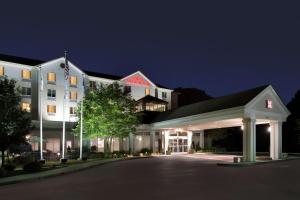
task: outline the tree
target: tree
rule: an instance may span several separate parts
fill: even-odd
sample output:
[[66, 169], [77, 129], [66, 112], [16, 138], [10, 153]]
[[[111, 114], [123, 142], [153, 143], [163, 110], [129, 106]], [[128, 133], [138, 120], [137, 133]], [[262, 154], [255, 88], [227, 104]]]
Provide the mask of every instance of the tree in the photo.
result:
[[[130, 133], [134, 132], [137, 124], [139, 123], [139, 114], [135, 112], [135, 102], [130, 95], [123, 92], [121, 87], [118, 83], [114, 83], [110, 85], [100, 85], [93, 90], [89, 90], [85, 97], [83, 101], [83, 122], [84, 138], [91, 139], [100, 137], [104, 137], [105, 141], [105, 151], [110, 151], [111, 147], [112, 139], [115, 137], [121, 138], [128, 137]], [[78, 105], [77, 113], [78, 122], [74, 130], [74, 134], [78, 136], [80, 132], [80, 122], [81, 101]]]
[[2, 153], [2, 167], [5, 163], [5, 151], [12, 145], [16, 145], [27, 142], [25, 137], [27, 133], [28, 134], [32, 127], [31, 124], [31, 118], [30, 113], [22, 110], [20, 104], [21, 98], [15, 81], [6, 77], [0, 79], [0, 114], [1, 112], [0, 119], [0, 150]]
[[285, 151], [294, 151], [299, 152], [300, 150], [300, 90], [298, 90], [295, 95], [292, 99], [287, 105], [287, 107], [291, 113], [291, 114], [288, 118], [286, 123], [284, 123], [283, 130], [284, 132], [283, 137], [283, 147]]

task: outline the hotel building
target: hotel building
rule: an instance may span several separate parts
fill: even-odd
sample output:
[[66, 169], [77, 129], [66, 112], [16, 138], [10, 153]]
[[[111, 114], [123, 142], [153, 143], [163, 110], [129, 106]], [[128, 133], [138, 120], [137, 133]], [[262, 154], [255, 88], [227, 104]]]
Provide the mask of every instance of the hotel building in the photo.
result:
[[[270, 154], [273, 159], [281, 159], [282, 147], [282, 124], [288, 116], [289, 112], [271, 85], [263, 86], [233, 94], [196, 103], [172, 109], [172, 90], [157, 84], [145, 76], [142, 72], [138, 71], [123, 77], [92, 72], [83, 70], [69, 61], [69, 77], [67, 81], [67, 97], [65, 109], [66, 133], [66, 140], [65, 147], [78, 148], [79, 140], [71, 133], [77, 120], [75, 113], [76, 106], [84, 96], [84, 91], [94, 87], [98, 84], [109, 84], [116, 82], [123, 86], [124, 91], [129, 92], [137, 104], [137, 111], [147, 113], [142, 122], [137, 128], [136, 132], [124, 139], [114, 138], [111, 150], [129, 150], [137, 152], [146, 147], [156, 152], [165, 153], [169, 150], [173, 153], [182, 152], [188, 152], [191, 147], [192, 142], [199, 143], [200, 147], [204, 148], [204, 130], [208, 129], [241, 126], [243, 130], [243, 153], [246, 161], [254, 161], [256, 152], [256, 124], [270, 124]], [[21, 108], [32, 113], [32, 121], [35, 128], [30, 134], [30, 138], [38, 138], [40, 134], [39, 129], [39, 122], [42, 117], [43, 123], [44, 142], [43, 149], [56, 153], [61, 152], [62, 143], [63, 102], [65, 87], [64, 68], [60, 67], [65, 61], [64, 57], [48, 61], [42, 61], [5, 55], [0, 55], [0, 76], [15, 79], [22, 92]], [[96, 138], [85, 142], [85, 145], [96, 146], [99, 151], [103, 151], [104, 143], [103, 138]], [[31, 140], [32, 150], [39, 150], [38, 140]], [[43, 91], [39, 90], [43, 84]], [[86, 84], [83, 86], [83, 79]]]

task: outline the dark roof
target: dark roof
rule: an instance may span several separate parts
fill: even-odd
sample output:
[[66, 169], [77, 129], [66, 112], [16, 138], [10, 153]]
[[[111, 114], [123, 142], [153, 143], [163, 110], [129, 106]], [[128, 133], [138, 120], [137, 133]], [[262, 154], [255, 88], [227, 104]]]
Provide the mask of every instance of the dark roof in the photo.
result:
[[[15, 63], [22, 64], [31, 66], [35, 66], [41, 64], [45, 62], [40, 60], [27, 58], [15, 56], [3, 54], [0, 54], [0, 60]], [[119, 80], [123, 78], [123, 76], [114, 75], [99, 73], [98, 72], [84, 71], [87, 74], [91, 76], [95, 76], [96, 77], [109, 79], [114, 80]], [[158, 87], [168, 89], [168, 88], [158, 84], [156, 84]]]
[[206, 113], [214, 111], [243, 106], [247, 104], [248, 103], [261, 92], [267, 87], [270, 85], [265, 85], [259, 87], [240, 92], [229, 95], [224, 96], [207, 100], [192, 104], [180, 107], [174, 110], [162, 113], [156, 117], [152, 122], [156, 122], [168, 120], [184, 117], [200, 114]]
[[141, 117], [141, 124], [148, 124], [152, 123], [155, 118], [159, 115], [161, 114], [161, 112], [155, 111], [143, 111], [139, 112], [139, 113]]
[[[108, 79], [115, 80], [119, 80], [123, 78], [124, 78], [124, 76], [114, 75], [101, 73], [89, 71], [85, 71], [84, 69], [84, 71], [87, 75], [96, 77]], [[160, 88], [168, 89], [170, 89], [166, 87], [159, 84], [155, 84], [157, 83], [154, 84]]]
[[123, 78], [122, 76], [113, 75], [100, 73], [96, 72], [86, 71], [84, 71], [85, 73], [91, 76], [102, 78], [114, 80], [119, 80]]
[[168, 104], [168, 102], [160, 99], [156, 97], [154, 97], [150, 95], [146, 95], [146, 96], [142, 98], [137, 100], [136, 102], [152, 102], [159, 103]]
[[26, 58], [14, 56], [2, 54], [0, 54], [0, 60], [9, 62], [21, 64], [33, 66], [38, 65], [44, 63], [44, 61], [33, 59]]

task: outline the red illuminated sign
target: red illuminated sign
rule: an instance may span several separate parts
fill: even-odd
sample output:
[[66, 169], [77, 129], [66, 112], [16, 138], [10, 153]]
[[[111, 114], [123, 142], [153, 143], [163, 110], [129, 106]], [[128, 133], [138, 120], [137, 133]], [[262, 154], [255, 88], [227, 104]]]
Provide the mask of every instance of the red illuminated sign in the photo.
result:
[[140, 75], [136, 74], [137, 75], [134, 75], [130, 77], [129, 78], [124, 80], [124, 83], [128, 85], [132, 85], [132, 84], [134, 85], [147, 86], [147, 87], [151, 85], [151, 84]]

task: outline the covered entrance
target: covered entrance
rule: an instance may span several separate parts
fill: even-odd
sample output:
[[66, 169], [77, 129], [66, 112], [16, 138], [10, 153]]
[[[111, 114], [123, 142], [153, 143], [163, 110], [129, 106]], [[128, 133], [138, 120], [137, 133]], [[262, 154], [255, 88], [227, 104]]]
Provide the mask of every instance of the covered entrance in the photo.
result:
[[241, 127], [243, 136], [243, 161], [250, 162], [256, 161], [256, 124], [268, 124], [270, 132], [270, 156], [273, 160], [282, 159], [282, 124], [290, 113], [282, 102], [272, 86], [264, 86], [260, 87], [222, 97], [204, 101], [178, 108], [170, 112], [166, 115], [157, 118], [152, 124], [152, 130], [161, 130], [162, 134], [163, 142], [162, 146], [165, 152], [188, 152], [191, 147], [193, 133], [199, 133], [199, 144], [203, 147], [203, 130], [212, 129], [232, 127]]
[[171, 152], [172, 153], [177, 153], [188, 152], [188, 140], [187, 133], [185, 132], [176, 132], [169, 135], [168, 147]]

